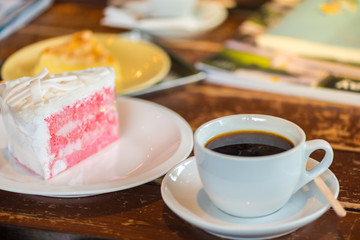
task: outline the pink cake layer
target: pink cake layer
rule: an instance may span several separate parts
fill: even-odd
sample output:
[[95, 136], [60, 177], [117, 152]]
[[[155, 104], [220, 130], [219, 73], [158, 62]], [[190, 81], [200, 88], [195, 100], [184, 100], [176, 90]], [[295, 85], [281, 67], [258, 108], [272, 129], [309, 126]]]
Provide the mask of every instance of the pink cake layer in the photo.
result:
[[[66, 106], [60, 111], [45, 119], [48, 124], [50, 138], [49, 147], [50, 151], [49, 155], [54, 157], [49, 164], [50, 170], [50, 178], [54, 176], [54, 172], [53, 167], [58, 160], [66, 161], [67, 165], [65, 170], [87, 158], [119, 138], [118, 131], [118, 126], [117, 113], [115, 109], [115, 96], [113, 88], [105, 88], [90, 96], [79, 100], [71, 106]], [[64, 155], [64, 149], [72, 149], [74, 145], [78, 146], [80, 141], [81, 147]], [[76, 127], [72, 126], [67, 130], [61, 129], [69, 123], [73, 125], [76, 124]]]

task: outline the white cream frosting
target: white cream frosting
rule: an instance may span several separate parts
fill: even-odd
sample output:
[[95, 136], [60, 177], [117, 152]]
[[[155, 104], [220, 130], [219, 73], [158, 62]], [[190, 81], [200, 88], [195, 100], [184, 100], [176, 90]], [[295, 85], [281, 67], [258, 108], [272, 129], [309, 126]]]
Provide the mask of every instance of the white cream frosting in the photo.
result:
[[[114, 87], [115, 83], [114, 69], [107, 67], [100, 67], [91, 69], [52, 75], [47, 75], [47, 71], [45, 68], [39, 75], [32, 77], [25, 77], [14, 80], [10, 80], [0, 84], [0, 98], [2, 118], [6, 127], [8, 138], [8, 149], [20, 162], [40, 175], [46, 178], [50, 175], [50, 172], [45, 172], [49, 167], [49, 163], [52, 157], [48, 153], [49, 151], [43, 146], [47, 146], [50, 138], [47, 125], [45, 118], [60, 110], [65, 106], [75, 103], [78, 99], [94, 93], [100, 89], [106, 87]], [[54, 164], [54, 168], [58, 167], [62, 168], [54, 171], [60, 171], [66, 168], [63, 163]], [[61, 129], [66, 130], [65, 128], [71, 128], [71, 124]]]
[[22, 116], [25, 121], [33, 119], [34, 115], [48, 115], [52, 114], [54, 109], [67, 105], [81, 97], [88, 95], [95, 91], [99, 86], [103, 85], [114, 86], [114, 82], [110, 77], [114, 72], [113, 68], [105, 67], [100, 67], [81, 71], [77, 71], [51, 75], [47, 75], [48, 71], [45, 69], [39, 74], [33, 77], [25, 77], [14, 80], [7, 81], [0, 85], [0, 95], [3, 101], [13, 109], [17, 111], [20, 116]]

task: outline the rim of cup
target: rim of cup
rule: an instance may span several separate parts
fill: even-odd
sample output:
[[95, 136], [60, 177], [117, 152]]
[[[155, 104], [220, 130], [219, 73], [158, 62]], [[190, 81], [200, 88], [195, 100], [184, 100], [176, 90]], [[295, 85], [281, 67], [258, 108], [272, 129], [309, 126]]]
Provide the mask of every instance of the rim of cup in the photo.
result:
[[[271, 158], [275, 158], [281, 155], [291, 154], [293, 152], [298, 150], [306, 140], [306, 136], [304, 130], [296, 124], [288, 120], [278, 117], [270, 115], [260, 114], [235, 114], [221, 117], [211, 120], [199, 126], [196, 130], [194, 134], [194, 144], [201, 148], [205, 153], [236, 161], [253, 161], [270, 160]], [[283, 152], [270, 155], [262, 156], [235, 156], [216, 152], [210, 149], [205, 147], [205, 144], [215, 137], [223, 133], [231, 132], [244, 131], [262, 131], [266, 133], [275, 133], [289, 140], [293, 143], [293, 147]], [[293, 139], [287, 136], [280, 131], [275, 131], [259, 129], [246, 128], [242, 129], [242, 128], [229, 131], [222, 131], [224, 132], [217, 131], [217, 133], [210, 137], [204, 142], [199, 142], [198, 140], [199, 136], [204, 129], [210, 125], [218, 123], [220, 121], [227, 119], [240, 119], [248, 118], [248, 121], [253, 121], [251, 119], [255, 118], [270, 119], [282, 122], [292, 127], [294, 133], [296, 130], [300, 136], [295, 142]]]

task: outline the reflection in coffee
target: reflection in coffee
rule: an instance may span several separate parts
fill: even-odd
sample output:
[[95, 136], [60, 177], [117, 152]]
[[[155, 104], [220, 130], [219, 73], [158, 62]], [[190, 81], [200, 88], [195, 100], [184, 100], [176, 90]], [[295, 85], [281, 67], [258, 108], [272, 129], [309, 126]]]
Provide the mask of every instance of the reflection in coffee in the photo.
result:
[[205, 145], [205, 147], [217, 152], [229, 155], [240, 156], [264, 156], [271, 155], [283, 152], [295, 146], [291, 141], [282, 136], [273, 133], [261, 131], [255, 131], [250, 130], [246, 131], [229, 132], [219, 135], [209, 140]]

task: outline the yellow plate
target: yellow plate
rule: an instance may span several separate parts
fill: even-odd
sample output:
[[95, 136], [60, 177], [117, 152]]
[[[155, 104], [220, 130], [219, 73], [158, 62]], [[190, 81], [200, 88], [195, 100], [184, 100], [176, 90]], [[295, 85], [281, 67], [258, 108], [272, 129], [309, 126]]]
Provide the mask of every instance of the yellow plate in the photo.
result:
[[[101, 33], [96, 33], [95, 35], [98, 41], [108, 48], [112, 55], [119, 61], [121, 68], [121, 75], [122, 83], [121, 90], [116, 93], [121, 94], [125, 94], [138, 91], [148, 87], [160, 81], [166, 76], [169, 71], [171, 64], [169, 57], [162, 49], [152, 43], [138, 40], [134, 41], [121, 37], [121, 35]], [[44, 40], [33, 44], [23, 48], [11, 55], [5, 62], [2, 68], [2, 76], [4, 80], [16, 79], [25, 76], [32, 76], [34, 68], [38, 60], [39, 54], [46, 48], [50, 46], [55, 46], [66, 41], [69, 35]]]

